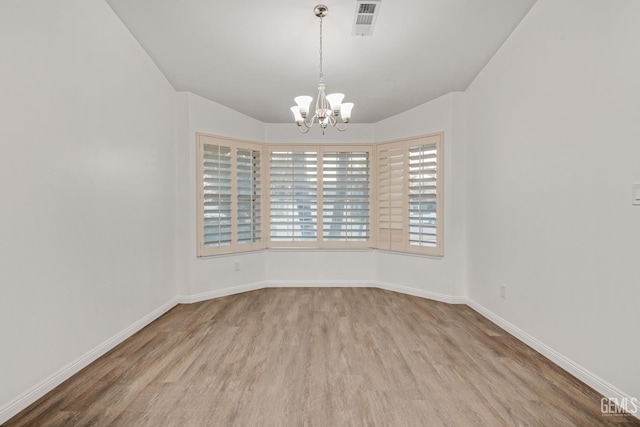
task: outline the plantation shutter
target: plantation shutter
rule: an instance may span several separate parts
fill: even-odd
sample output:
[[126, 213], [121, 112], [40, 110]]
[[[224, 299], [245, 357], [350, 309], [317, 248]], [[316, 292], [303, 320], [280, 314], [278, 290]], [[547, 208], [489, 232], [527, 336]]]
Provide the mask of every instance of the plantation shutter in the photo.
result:
[[378, 221], [378, 248], [385, 250], [421, 253], [431, 255], [443, 255], [443, 188], [442, 133], [408, 139], [377, 145], [378, 173], [378, 203], [377, 207]]
[[270, 185], [270, 245], [275, 246], [316, 246], [318, 239], [318, 150], [294, 149], [275, 150], [270, 152], [270, 167], [269, 171]]
[[324, 150], [322, 156], [322, 225], [323, 242], [328, 242], [327, 246], [339, 246], [341, 242], [361, 242], [357, 245], [352, 243], [349, 246], [370, 246], [370, 216], [369, 212], [370, 200], [370, 186], [369, 182], [370, 170], [370, 156], [368, 151], [328, 151]]
[[437, 197], [437, 186], [438, 152], [436, 143], [409, 146], [409, 208], [408, 212], [409, 230], [409, 244], [413, 246], [436, 248], [438, 243], [437, 234], [437, 223], [439, 219], [437, 213], [438, 202]]
[[202, 173], [203, 209], [203, 248], [213, 248], [231, 245], [231, 231], [232, 223], [231, 200], [231, 148], [212, 144], [204, 144], [203, 149]]
[[211, 136], [202, 134], [198, 134], [198, 212], [198, 256], [203, 256], [252, 250], [264, 247], [262, 235], [262, 167], [261, 163], [262, 149], [260, 144]]
[[237, 148], [236, 176], [237, 196], [237, 242], [241, 245], [246, 245], [260, 242], [262, 236], [261, 219], [262, 221], [261, 209], [262, 205], [261, 182], [261, 151], [247, 148]]
[[404, 227], [405, 157], [405, 143], [386, 143], [378, 146], [378, 241], [377, 247], [381, 249], [401, 251], [405, 249]]

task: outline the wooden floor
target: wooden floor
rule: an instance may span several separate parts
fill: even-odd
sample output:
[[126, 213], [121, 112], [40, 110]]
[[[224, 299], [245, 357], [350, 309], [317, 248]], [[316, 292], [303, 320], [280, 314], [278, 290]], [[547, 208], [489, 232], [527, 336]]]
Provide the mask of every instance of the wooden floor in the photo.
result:
[[359, 288], [283, 288], [260, 290], [175, 308], [101, 358], [6, 423], [7, 426], [289, 426], [473, 426], [528, 425], [539, 426], [640, 425], [640, 421], [630, 416], [606, 417], [601, 414], [600, 395], [464, 305], [451, 305], [377, 289]]

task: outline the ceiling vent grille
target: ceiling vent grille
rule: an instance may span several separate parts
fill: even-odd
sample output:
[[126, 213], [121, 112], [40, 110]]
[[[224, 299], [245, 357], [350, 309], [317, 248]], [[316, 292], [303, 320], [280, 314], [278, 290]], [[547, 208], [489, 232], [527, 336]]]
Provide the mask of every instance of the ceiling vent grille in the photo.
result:
[[376, 4], [374, 3], [360, 3], [358, 13], [361, 14], [372, 14], [374, 13], [376, 8]]
[[356, 0], [356, 7], [352, 33], [352, 35], [365, 36], [371, 36], [372, 34], [379, 10], [381, 0]]
[[368, 15], [358, 14], [356, 20], [356, 25], [372, 25], [373, 19], [373, 15]]

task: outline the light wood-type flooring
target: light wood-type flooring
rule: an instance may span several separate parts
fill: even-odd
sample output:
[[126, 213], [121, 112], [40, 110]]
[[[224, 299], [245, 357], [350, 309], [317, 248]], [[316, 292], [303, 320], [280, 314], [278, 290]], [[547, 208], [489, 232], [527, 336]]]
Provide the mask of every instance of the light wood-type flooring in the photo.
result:
[[7, 426], [389, 426], [543, 426], [640, 425], [640, 421], [630, 416], [602, 416], [599, 394], [464, 305], [451, 305], [373, 288], [280, 288], [265, 289], [193, 304], [176, 307], [7, 422]]

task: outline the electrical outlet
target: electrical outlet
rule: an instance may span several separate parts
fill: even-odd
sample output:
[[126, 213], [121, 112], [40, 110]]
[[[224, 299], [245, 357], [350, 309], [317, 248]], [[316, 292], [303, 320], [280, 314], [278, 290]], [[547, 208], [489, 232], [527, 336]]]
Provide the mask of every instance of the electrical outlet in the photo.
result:
[[239, 261], [235, 261], [234, 264], [234, 271], [240, 271], [240, 263]]
[[501, 283], [500, 286], [500, 297], [504, 299], [506, 299], [506, 285], [503, 283]]

